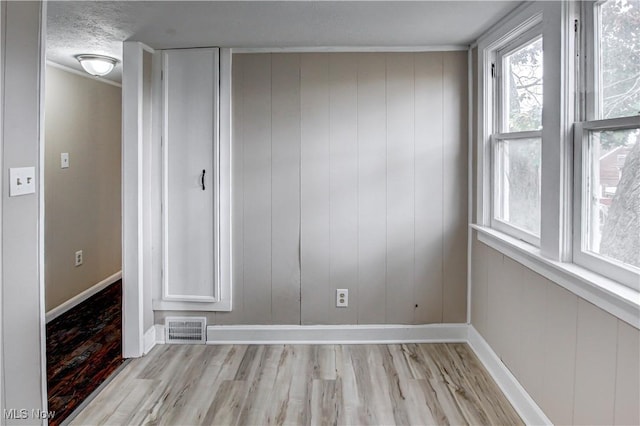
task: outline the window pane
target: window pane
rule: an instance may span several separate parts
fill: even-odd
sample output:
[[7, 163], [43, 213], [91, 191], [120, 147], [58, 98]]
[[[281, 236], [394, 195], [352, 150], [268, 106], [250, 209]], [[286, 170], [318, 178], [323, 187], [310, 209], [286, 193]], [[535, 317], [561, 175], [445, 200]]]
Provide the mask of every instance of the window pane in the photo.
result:
[[601, 131], [590, 132], [588, 149], [589, 161], [586, 193], [583, 197], [587, 202], [585, 248], [590, 251], [626, 264], [640, 267], [640, 128], [629, 130]]
[[599, 72], [600, 98], [600, 111], [599, 118], [610, 118], [636, 115], [640, 113], [640, 0], [610, 0], [600, 6], [600, 68]]
[[504, 74], [503, 81], [503, 132], [509, 132], [538, 130], [542, 128], [542, 122], [541, 118], [543, 95], [542, 91], [543, 87], [543, 69], [542, 38], [539, 38], [509, 54], [504, 56], [503, 63]]
[[541, 157], [541, 141], [538, 137], [533, 139], [502, 140], [497, 143], [496, 162], [496, 177], [497, 181], [495, 186], [496, 218], [508, 223], [513, 226], [538, 236], [540, 232], [540, 205]]

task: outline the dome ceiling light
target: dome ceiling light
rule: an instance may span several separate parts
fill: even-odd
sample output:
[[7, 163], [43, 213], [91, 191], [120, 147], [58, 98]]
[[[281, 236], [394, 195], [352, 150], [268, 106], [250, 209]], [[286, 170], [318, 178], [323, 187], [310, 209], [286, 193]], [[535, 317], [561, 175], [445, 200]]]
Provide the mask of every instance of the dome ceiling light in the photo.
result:
[[116, 59], [108, 56], [89, 54], [82, 54], [75, 57], [80, 63], [84, 70], [91, 75], [100, 77], [106, 75], [112, 71], [115, 66], [119, 61]]

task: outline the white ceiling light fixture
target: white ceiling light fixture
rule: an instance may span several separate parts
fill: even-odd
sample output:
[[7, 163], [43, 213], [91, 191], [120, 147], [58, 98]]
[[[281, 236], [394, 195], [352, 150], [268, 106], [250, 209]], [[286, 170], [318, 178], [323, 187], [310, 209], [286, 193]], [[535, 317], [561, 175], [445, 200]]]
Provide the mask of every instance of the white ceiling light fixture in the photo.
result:
[[76, 58], [86, 72], [94, 76], [104, 76], [111, 72], [117, 63], [117, 59], [108, 56], [89, 54], [83, 54], [81, 55], [77, 55]]

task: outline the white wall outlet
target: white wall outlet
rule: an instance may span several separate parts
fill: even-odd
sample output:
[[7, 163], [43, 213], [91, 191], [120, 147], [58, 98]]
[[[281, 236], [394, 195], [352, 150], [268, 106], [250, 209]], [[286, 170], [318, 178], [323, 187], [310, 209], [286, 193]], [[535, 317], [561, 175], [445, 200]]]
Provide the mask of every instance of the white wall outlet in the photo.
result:
[[36, 188], [35, 171], [35, 167], [22, 167], [20, 168], [10, 168], [10, 197], [11, 197], [35, 193]]
[[62, 169], [69, 168], [69, 153], [61, 153], [61, 167]]
[[75, 266], [77, 267], [83, 264], [83, 251], [81, 250], [75, 252]]
[[337, 289], [336, 292], [336, 307], [348, 307], [348, 289]]

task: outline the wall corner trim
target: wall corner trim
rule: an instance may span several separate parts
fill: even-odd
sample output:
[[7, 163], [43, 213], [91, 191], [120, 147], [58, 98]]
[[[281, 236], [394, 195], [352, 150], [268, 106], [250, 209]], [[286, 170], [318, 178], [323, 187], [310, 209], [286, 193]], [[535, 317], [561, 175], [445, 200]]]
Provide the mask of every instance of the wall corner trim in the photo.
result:
[[122, 272], [119, 271], [99, 282], [86, 290], [65, 302], [47, 312], [46, 313], [46, 322], [48, 323], [91, 297], [115, 282], [122, 278]]
[[472, 325], [468, 325], [468, 343], [481, 362], [525, 423], [531, 425], [551, 425], [553, 424], [536, 403], [499, 358], [487, 342]]

